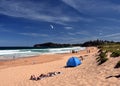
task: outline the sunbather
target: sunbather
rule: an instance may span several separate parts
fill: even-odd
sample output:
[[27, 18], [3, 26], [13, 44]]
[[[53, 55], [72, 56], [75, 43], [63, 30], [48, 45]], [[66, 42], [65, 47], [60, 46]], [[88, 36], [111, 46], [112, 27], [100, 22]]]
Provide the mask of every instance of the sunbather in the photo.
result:
[[30, 80], [36, 80], [38, 79], [34, 76], [36, 75], [31, 75]]
[[61, 74], [61, 72], [50, 72], [46, 74], [42, 74], [37, 77], [34, 76], [36, 75], [31, 75], [30, 80], [41, 80], [43, 78], [48, 77], [52, 77], [58, 74]]

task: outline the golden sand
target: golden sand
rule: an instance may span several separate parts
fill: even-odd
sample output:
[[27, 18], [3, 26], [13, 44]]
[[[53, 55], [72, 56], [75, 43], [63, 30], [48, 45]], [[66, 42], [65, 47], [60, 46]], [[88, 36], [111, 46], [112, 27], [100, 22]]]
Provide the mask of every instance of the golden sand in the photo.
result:
[[[1, 62], [0, 63], [0, 86], [119, 86], [120, 80], [120, 79], [114, 77], [107, 79], [105, 78], [111, 75], [119, 74], [120, 73], [120, 69], [114, 69], [114, 66], [119, 59], [120, 61], [120, 58], [109, 58], [109, 60], [105, 63], [99, 66], [98, 66], [96, 62], [96, 58], [97, 48], [93, 47], [90, 47], [83, 51], [81, 51], [77, 53], [61, 54], [47, 55], [43, 55], [34, 57], [24, 58], [9, 61]], [[76, 67], [69, 68], [65, 68], [67, 60], [73, 56], [79, 56], [77, 57], [83, 56], [83, 59], [82, 64]], [[29, 80], [30, 76], [34, 74], [34, 75], [38, 76], [43, 73], [44, 74], [45, 74], [49, 72], [55, 72], [53, 71], [60, 72], [62, 73], [53, 77], [48, 77], [41, 80], [36, 81], [32, 80]], [[90, 52], [87, 51], [90, 50]]]

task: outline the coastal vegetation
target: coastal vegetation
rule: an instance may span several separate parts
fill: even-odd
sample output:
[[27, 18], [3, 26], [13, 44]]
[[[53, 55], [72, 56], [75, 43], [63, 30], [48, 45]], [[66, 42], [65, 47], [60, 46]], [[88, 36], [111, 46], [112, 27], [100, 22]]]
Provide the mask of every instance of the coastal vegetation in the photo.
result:
[[99, 57], [98, 55], [98, 59], [97, 57], [96, 59], [98, 63], [98, 65], [100, 65], [108, 60], [106, 53], [108, 52], [102, 52], [104, 51], [100, 52]]
[[[98, 65], [100, 65], [107, 61], [108, 60], [107, 56], [108, 54], [106, 53], [110, 53], [110, 57], [114, 57], [115, 58], [120, 56], [120, 42], [108, 41], [104, 40], [100, 40], [96, 39], [98, 40], [90, 41], [86, 42], [81, 45], [85, 47], [93, 46], [98, 47], [99, 51], [98, 52], [99, 54], [97, 58], [96, 59], [98, 63]], [[120, 68], [120, 62], [119, 60], [115, 67], [116, 68]]]
[[119, 60], [115, 66], [115, 68], [120, 68], [120, 62]]
[[82, 44], [82, 46], [87, 47], [93, 46], [97, 47], [102, 51], [111, 52], [112, 53], [111, 56], [116, 57], [116, 56], [120, 56], [120, 42], [109, 41], [105, 40], [97, 40], [99, 39], [92, 41], [88, 41]]
[[110, 52], [111, 53], [110, 57], [119, 57], [120, 55], [120, 43], [114, 43], [116, 42], [112, 43], [109, 43], [101, 45], [97, 48], [101, 49], [103, 51]]
[[117, 57], [120, 56], [120, 51], [116, 51], [112, 52], [113, 53], [109, 56], [113, 57]]
[[92, 46], [101, 47], [106, 44], [107, 46], [107, 44], [116, 43], [113, 41], [102, 40], [96, 39], [98, 40], [92, 40], [94, 41], [91, 40], [83, 43], [82, 45], [83, 47], [87, 47]]

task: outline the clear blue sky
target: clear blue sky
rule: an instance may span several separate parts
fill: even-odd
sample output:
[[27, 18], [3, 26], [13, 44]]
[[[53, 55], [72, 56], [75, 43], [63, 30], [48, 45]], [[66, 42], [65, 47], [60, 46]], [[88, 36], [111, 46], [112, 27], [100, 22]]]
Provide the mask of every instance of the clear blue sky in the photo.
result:
[[120, 0], [0, 0], [0, 46], [31, 46], [37, 43], [51, 42], [64, 43], [81, 43], [90, 40], [98, 39], [109, 40], [119, 41], [120, 39]]

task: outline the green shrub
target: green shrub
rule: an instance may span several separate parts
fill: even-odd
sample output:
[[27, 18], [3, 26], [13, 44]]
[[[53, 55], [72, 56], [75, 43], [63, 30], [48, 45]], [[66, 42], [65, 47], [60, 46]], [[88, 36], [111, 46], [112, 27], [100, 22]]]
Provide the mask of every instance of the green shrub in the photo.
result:
[[103, 58], [107, 56], [106, 53], [107, 52], [102, 52], [99, 54], [100, 58]]
[[98, 63], [98, 65], [100, 65], [108, 60], [106, 53], [108, 52], [104, 52], [102, 51], [99, 55], [98, 59], [97, 57], [96, 59]]
[[120, 51], [116, 51], [112, 52], [113, 53], [109, 56], [113, 57], [117, 57], [120, 56]]
[[120, 61], [118, 61], [118, 62], [114, 68], [120, 68]]
[[105, 58], [101, 58], [99, 62], [99, 66], [100, 65], [108, 60], [108, 58], [104, 57]]

